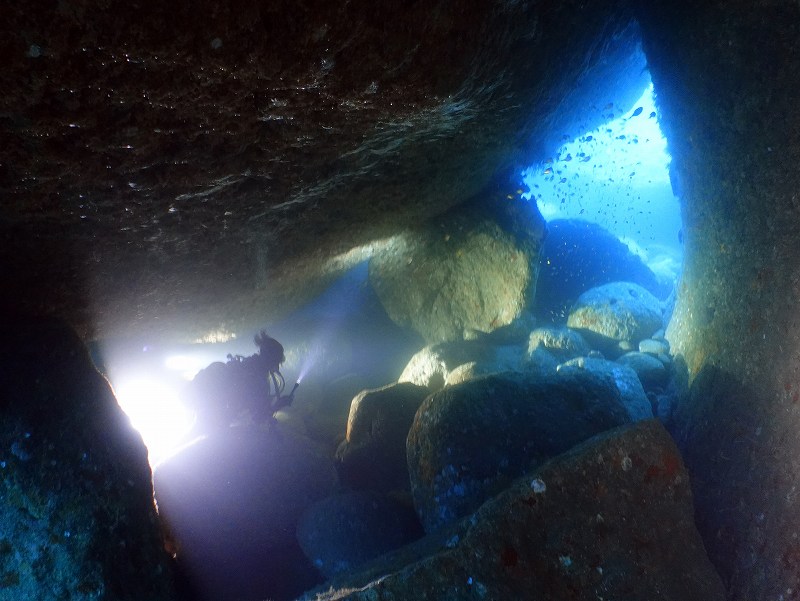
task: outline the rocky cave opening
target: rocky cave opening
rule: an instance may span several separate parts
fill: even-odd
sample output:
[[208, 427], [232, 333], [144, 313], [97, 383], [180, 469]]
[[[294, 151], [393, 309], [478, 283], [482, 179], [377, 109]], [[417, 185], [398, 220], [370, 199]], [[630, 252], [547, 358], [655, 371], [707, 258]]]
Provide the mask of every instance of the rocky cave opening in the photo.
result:
[[[793, 599], [800, 588], [797, 482], [800, 471], [799, 171], [800, 8], [791, 2], [654, 1], [455, 4], [275, 2], [236, 6], [209, 0], [189, 9], [153, 2], [93, 8], [72, 0], [50, 7], [17, 7], [0, 26], [7, 86], [2, 98], [0, 263], [3, 267], [0, 450], [0, 598], [193, 599], [224, 594], [290, 599], [325, 581], [309, 598], [434, 598], [445, 588], [457, 598], [597, 595], [679, 599]], [[680, 192], [683, 265], [668, 324], [663, 324], [665, 291], [645, 274], [601, 297], [611, 306], [655, 296], [654, 320], [609, 342], [581, 294], [607, 285], [586, 279], [607, 256], [591, 245], [570, 260], [592, 267], [568, 282], [547, 242], [566, 232], [545, 225], [553, 205], [571, 207], [575, 173], [609, 107], [608, 90], [617, 90], [613, 115], [632, 123], [656, 118], [669, 141], [671, 185]], [[230, 424], [172, 452], [151, 450], [161, 517], [153, 507], [153, 476], [146, 449], [120, 408], [130, 374], [164, 375], [173, 385], [211, 361], [255, 353], [251, 338], [262, 325], [286, 345], [285, 379], [302, 381], [294, 405], [278, 413], [276, 431]], [[672, 377], [666, 380], [621, 359], [633, 352], [658, 362]], [[528, 178], [537, 204], [523, 201], [517, 175], [533, 164]], [[152, 386], [130, 395], [164, 407], [165, 392]], [[652, 112], [637, 101], [650, 76], [658, 98]], [[162, 413], [155, 424], [177, 433], [183, 414]], [[584, 242], [597, 233], [583, 228], [568, 239]], [[558, 149], [577, 130], [579, 147]], [[632, 265], [616, 258], [610, 262], [628, 275]], [[588, 121], [578, 107], [599, 107]]]

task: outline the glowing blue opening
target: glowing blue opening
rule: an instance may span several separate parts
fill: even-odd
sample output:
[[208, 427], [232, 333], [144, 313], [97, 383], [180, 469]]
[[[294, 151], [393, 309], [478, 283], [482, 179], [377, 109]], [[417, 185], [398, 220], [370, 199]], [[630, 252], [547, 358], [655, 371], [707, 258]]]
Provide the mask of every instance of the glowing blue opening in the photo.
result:
[[679, 200], [673, 193], [669, 176], [670, 157], [667, 151], [667, 143], [658, 124], [658, 112], [654, 102], [653, 86], [651, 82], [632, 108], [620, 107], [609, 101], [590, 108], [600, 111], [608, 121], [599, 127], [576, 136], [566, 135], [561, 139], [563, 143], [552, 156], [532, 165], [523, 172], [523, 180], [531, 190], [523, 198], [534, 199], [545, 220], [564, 219], [582, 219], [599, 224], [621, 239], [658, 274], [676, 279], [682, 260], [682, 249], [679, 238], [681, 223]]

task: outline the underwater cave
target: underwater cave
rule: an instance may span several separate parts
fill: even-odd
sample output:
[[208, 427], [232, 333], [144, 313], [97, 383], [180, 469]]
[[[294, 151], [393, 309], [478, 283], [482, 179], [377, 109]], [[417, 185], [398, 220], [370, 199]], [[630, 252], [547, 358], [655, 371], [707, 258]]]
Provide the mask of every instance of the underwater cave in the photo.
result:
[[0, 599], [160, 600], [576, 598], [778, 600], [800, 599], [798, 471], [800, 400], [800, 114], [800, 7], [791, 2], [513, 2], [288, 2], [94, 5], [68, 0], [52, 5], [10, 7], [4, 20], [0, 166], [1, 378], [0, 465]]

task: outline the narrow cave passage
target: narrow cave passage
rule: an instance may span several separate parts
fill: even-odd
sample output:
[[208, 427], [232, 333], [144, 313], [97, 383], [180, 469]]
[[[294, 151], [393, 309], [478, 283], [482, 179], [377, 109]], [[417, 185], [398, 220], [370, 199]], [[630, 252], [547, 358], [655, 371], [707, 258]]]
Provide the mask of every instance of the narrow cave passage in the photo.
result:
[[588, 110], [601, 113], [608, 121], [590, 130], [563, 136], [564, 141], [552, 155], [528, 167], [523, 173], [523, 179], [530, 191], [523, 196], [534, 201], [547, 221], [562, 219], [578, 219], [596, 223], [621, 240], [660, 277], [673, 281], [678, 277], [682, 256], [682, 238], [679, 200], [670, 180], [667, 142], [659, 127], [653, 87], [651, 82], [632, 107], [619, 106], [611, 99], [591, 106]]
[[534, 202], [547, 222], [566, 219], [587, 221], [599, 225], [621, 241], [664, 281], [674, 283], [679, 276], [683, 255], [679, 189], [671, 174], [667, 140], [660, 127], [656, 96], [641, 46], [637, 44], [632, 54], [621, 68], [613, 84], [581, 90], [578, 94], [582, 101], [573, 104], [574, 115], [562, 119], [548, 138], [553, 142], [544, 156], [536, 156], [522, 172], [522, 180], [529, 190], [521, 196]]

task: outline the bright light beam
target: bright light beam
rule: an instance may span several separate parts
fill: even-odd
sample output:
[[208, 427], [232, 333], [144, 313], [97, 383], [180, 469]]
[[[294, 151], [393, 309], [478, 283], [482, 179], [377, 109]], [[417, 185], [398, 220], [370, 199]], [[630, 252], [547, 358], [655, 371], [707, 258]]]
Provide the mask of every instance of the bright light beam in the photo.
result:
[[195, 419], [193, 413], [182, 405], [175, 390], [162, 383], [147, 379], [131, 379], [114, 387], [118, 403], [128, 416], [133, 427], [139, 431], [148, 450], [149, 463], [154, 466], [182, 444], [191, 429]]
[[[321, 357], [323, 352], [321, 342], [317, 341], [308, 351], [303, 360], [296, 380], [299, 385], [308, 373], [315, 365]], [[331, 336], [326, 337], [330, 338]]]

